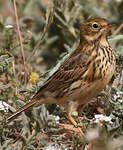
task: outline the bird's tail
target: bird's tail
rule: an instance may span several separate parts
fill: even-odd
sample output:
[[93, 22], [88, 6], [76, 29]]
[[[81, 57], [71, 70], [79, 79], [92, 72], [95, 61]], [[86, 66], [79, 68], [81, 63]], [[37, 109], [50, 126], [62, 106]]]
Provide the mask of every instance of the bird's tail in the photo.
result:
[[23, 106], [24, 107], [19, 108], [16, 112], [9, 117], [7, 119], [7, 123], [11, 122], [12, 121], [19, 116], [22, 112], [27, 110], [35, 105], [37, 102], [38, 101], [34, 100], [32, 101], [31, 101]]

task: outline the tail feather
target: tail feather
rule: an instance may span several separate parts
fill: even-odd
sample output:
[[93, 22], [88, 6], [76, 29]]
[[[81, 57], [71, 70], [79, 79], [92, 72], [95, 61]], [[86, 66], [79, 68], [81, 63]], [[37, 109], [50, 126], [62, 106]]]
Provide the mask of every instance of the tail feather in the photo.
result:
[[23, 106], [24, 107], [19, 108], [16, 112], [9, 117], [7, 119], [7, 123], [11, 122], [13, 120], [19, 116], [23, 111], [27, 110], [35, 105], [37, 102], [36, 100], [32, 101], [31, 101]]

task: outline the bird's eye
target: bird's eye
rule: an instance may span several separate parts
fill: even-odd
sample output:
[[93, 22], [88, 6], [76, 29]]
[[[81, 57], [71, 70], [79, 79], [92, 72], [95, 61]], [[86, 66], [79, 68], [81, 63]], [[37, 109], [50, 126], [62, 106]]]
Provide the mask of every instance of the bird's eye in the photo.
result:
[[92, 26], [93, 28], [97, 29], [99, 27], [98, 24], [94, 23]]

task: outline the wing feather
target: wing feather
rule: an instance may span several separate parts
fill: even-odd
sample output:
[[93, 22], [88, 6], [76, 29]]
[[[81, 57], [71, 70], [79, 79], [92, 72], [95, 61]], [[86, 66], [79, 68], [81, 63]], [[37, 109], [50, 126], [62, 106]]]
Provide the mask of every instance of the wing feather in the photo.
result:
[[59, 89], [60, 91], [64, 88], [67, 88], [68, 87], [75, 81], [81, 78], [83, 75], [87, 70], [86, 59], [83, 59], [83, 55], [81, 54], [75, 55], [75, 53], [71, 54], [76, 56], [71, 56], [64, 61], [55, 73], [50, 77], [49, 78], [39, 90], [35, 95], [34, 98], [37, 98], [41, 96], [45, 91], [49, 91], [52, 92], [56, 91], [56, 93], [59, 93]]

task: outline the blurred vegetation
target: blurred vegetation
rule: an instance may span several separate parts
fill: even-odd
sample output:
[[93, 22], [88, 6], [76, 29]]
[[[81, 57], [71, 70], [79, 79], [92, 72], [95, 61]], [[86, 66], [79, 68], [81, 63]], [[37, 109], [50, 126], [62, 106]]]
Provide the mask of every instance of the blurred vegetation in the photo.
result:
[[[98, 113], [91, 103], [83, 113], [82, 123], [86, 125], [87, 138], [83, 139], [75, 133], [70, 134], [66, 130], [57, 127], [57, 117], [60, 116], [60, 122], [65, 122], [69, 123], [65, 117], [65, 113], [62, 107], [53, 105], [43, 106], [20, 116], [17, 120], [8, 125], [5, 124], [6, 115], [9, 115], [30, 99], [36, 91], [43, 83], [52, 70], [54, 71], [53, 67], [68, 53], [76, 48], [79, 42], [79, 29], [81, 24], [89, 17], [103, 17], [108, 19], [108, 20], [117, 24], [116, 28], [112, 30], [111, 35], [115, 32], [115, 31], [123, 22], [123, 0], [92, 0], [58, 0], [54, 1], [50, 0], [16, 0], [18, 14], [20, 27], [23, 40], [24, 51], [26, 60], [26, 73], [24, 67], [18, 35], [13, 5], [13, 1], [7, 0], [0, 0], [0, 100], [6, 102], [11, 106], [9, 112], [4, 111], [0, 111], [0, 119], [2, 120], [0, 126], [0, 149], [13, 150], [20, 150], [24, 149], [29, 150], [38, 149], [48, 150], [52, 149], [65, 150], [123, 150], [122, 140], [123, 142], [123, 28], [116, 33], [118, 34], [109, 37], [109, 41], [115, 52], [117, 62], [117, 66], [115, 74], [109, 85], [96, 99], [97, 103], [104, 111], [105, 115], [112, 118], [112, 124], [105, 122], [95, 123], [94, 120], [94, 115]], [[36, 45], [39, 41], [44, 29], [49, 22], [49, 27], [35, 54], [33, 54]], [[54, 6], [56, 11], [52, 15], [51, 11]], [[25, 72], [27, 75], [27, 82], [25, 82]], [[91, 133], [92, 137], [89, 136]]]

